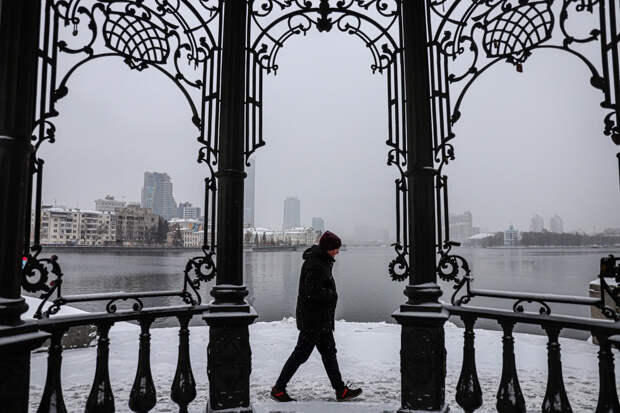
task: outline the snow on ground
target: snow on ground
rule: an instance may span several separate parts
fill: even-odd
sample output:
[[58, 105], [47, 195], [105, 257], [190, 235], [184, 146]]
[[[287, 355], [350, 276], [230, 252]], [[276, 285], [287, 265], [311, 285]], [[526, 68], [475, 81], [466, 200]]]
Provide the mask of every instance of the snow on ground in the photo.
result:
[[[269, 399], [269, 392], [284, 362], [295, 345], [298, 335], [294, 319], [289, 318], [281, 321], [256, 323], [250, 326], [252, 354], [251, 398], [255, 413], [289, 413], [314, 412], [337, 413], [392, 413], [398, 409], [400, 400], [400, 375], [399, 371], [400, 325], [384, 323], [362, 323], [337, 321], [335, 333], [339, 362], [344, 379], [362, 387], [365, 393], [357, 400], [346, 403], [336, 403], [318, 352], [314, 351], [310, 359], [300, 368], [288, 387], [289, 393], [299, 401], [282, 405]], [[592, 411], [596, 405], [598, 393], [598, 380], [597, 347], [587, 342], [570, 339], [560, 339], [565, 384], [573, 410], [577, 412]], [[546, 349], [546, 337], [515, 333], [516, 361], [521, 385], [527, 404], [528, 411], [540, 411], [546, 385], [547, 368]], [[110, 334], [110, 374], [117, 412], [129, 412], [127, 402], [135, 374], [138, 356], [138, 331], [113, 327]], [[173, 328], [152, 329], [151, 367], [158, 394], [158, 403], [153, 412], [174, 412], [178, 409], [170, 399], [170, 388], [176, 368], [178, 341], [177, 329]], [[83, 411], [94, 375], [96, 352], [94, 348], [69, 350], [63, 353], [62, 381], [65, 401], [70, 412]], [[484, 405], [478, 412], [495, 412], [495, 397], [501, 374], [502, 359], [501, 333], [497, 331], [475, 330], [478, 373], [483, 391]], [[198, 395], [190, 407], [191, 412], [203, 412], [207, 402], [206, 347], [208, 340], [208, 327], [191, 327], [190, 351]], [[447, 365], [446, 398], [453, 412], [461, 412], [454, 399], [454, 393], [460, 372], [462, 357], [463, 330], [448, 322], [446, 328]], [[43, 352], [32, 355], [31, 380], [31, 410], [35, 412], [45, 382], [46, 356]], [[620, 378], [616, 370], [617, 383]]]

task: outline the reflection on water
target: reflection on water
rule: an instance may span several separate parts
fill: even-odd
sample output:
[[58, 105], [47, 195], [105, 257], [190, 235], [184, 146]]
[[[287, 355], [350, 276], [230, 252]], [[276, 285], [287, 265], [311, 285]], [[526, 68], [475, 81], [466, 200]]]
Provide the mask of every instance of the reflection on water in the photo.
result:
[[[513, 291], [578, 295], [586, 295], [589, 281], [595, 278], [598, 271], [600, 257], [613, 253], [620, 256], [620, 249], [460, 249], [459, 253], [467, 259], [471, 266], [476, 288], [497, 289]], [[120, 291], [131, 292], [155, 290], [174, 290], [182, 288], [184, 265], [197, 252], [135, 253], [91, 253], [59, 251], [58, 255], [64, 274], [63, 295]], [[387, 267], [394, 254], [392, 248], [370, 247], [349, 248], [338, 255], [334, 270], [339, 296], [336, 318], [352, 321], [393, 321], [390, 315], [405, 299], [403, 292], [405, 284], [392, 282], [387, 273]], [[244, 276], [249, 292], [247, 300], [258, 312], [260, 321], [269, 321], [294, 316], [302, 251], [253, 252], [244, 251]], [[553, 305], [553, 312], [588, 317], [590, 308], [565, 305]], [[492, 299], [474, 299], [471, 304], [511, 309], [513, 303]], [[145, 301], [145, 306], [160, 306], [181, 304], [180, 298], [152, 298]], [[76, 307], [89, 311], [103, 311], [105, 303], [77, 303]], [[204, 301], [208, 303], [211, 284], [203, 284], [200, 291]], [[440, 282], [445, 294], [442, 299], [449, 300], [452, 293], [451, 284]], [[176, 325], [176, 320], [160, 320], [155, 327]], [[537, 326], [520, 326], [520, 331], [541, 332]], [[496, 323], [488, 321], [477, 325], [486, 328], [497, 328]], [[192, 323], [199, 324], [203, 321], [195, 318]]]

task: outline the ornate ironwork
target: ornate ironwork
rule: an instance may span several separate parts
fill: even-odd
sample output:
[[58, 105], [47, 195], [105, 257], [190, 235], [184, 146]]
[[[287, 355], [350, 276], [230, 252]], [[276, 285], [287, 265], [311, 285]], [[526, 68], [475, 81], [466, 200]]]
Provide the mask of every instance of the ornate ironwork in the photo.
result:
[[[75, 73], [88, 63], [105, 58], [121, 58], [130, 69], [141, 71], [149, 69], [156, 70], [175, 85], [187, 101], [193, 123], [198, 130], [198, 162], [208, 165], [209, 175], [205, 180], [205, 232], [202, 262], [208, 262], [214, 272], [215, 237], [216, 175], [214, 169], [217, 165], [219, 112], [219, 65], [220, 41], [218, 35], [221, 24], [220, 0], [201, 0], [197, 2], [181, 0], [46, 0], [41, 24], [43, 39], [40, 44], [39, 55], [40, 70], [39, 75], [40, 94], [32, 139], [35, 149], [31, 161], [33, 177], [29, 193], [33, 193], [33, 183], [36, 183], [33, 243], [27, 229], [23, 288], [30, 292], [44, 291], [37, 316], [41, 317], [42, 306], [54, 292], [59, 292], [53, 304], [44, 315], [54, 314], [65, 302], [60, 294], [61, 272], [56, 256], [41, 259], [40, 226], [43, 161], [37, 153], [43, 142], [55, 143], [56, 127], [53, 121], [59, 114], [55, 107], [58, 101], [68, 95], [70, 81]], [[196, 284], [186, 273], [182, 297], [187, 304], [201, 303]], [[128, 299], [135, 299], [134, 310], [139, 311], [143, 307], [139, 294]], [[117, 310], [112, 299], [105, 308], [109, 313]], [[49, 266], [57, 278], [48, 284]], [[193, 257], [187, 265], [196, 265], [201, 257]], [[195, 292], [195, 298], [188, 291], [189, 286]]]
[[396, 197], [396, 241], [393, 245], [397, 255], [389, 264], [388, 271], [394, 281], [404, 281], [411, 273], [406, 259], [409, 252], [407, 217], [407, 189], [405, 171], [407, 164], [406, 134], [404, 120], [405, 103], [401, 23], [400, 18], [401, 2], [397, 0], [257, 0], [249, 2], [250, 23], [247, 30], [246, 111], [246, 137], [245, 148], [246, 164], [254, 152], [266, 144], [262, 134], [263, 86], [263, 75], [272, 73], [276, 74], [279, 68], [277, 59], [280, 51], [288, 40], [297, 36], [304, 36], [311, 30], [322, 32], [338, 31], [359, 38], [370, 52], [372, 60], [371, 69], [373, 73], [386, 74], [388, 97], [388, 150], [387, 164], [397, 166], [401, 177], [395, 181]]
[[[620, 321], [620, 315], [617, 310], [620, 305], [620, 286], [611, 287], [606, 279], [614, 278], [616, 283], [620, 283], [620, 265], [616, 264], [620, 259], [611, 255], [602, 258], [598, 279], [600, 287], [600, 298], [547, 294], [540, 294], [476, 289], [472, 288], [473, 278], [466, 260], [459, 256], [449, 254], [451, 246], [456, 244], [452, 242], [445, 253], [441, 256], [438, 267], [439, 276], [445, 281], [453, 281], [455, 291], [451, 298], [452, 305], [459, 306], [467, 304], [475, 297], [483, 297], [513, 300], [512, 308], [514, 312], [521, 313], [525, 312], [524, 303], [535, 303], [539, 305], [538, 314], [548, 316], [552, 314], [550, 303], [563, 303], [577, 305], [593, 306], [599, 309], [606, 318], [616, 321]], [[608, 306], [606, 297], [611, 298], [616, 308]], [[463, 275], [458, 275], [461, 270], [465, 271]]]
[[[618, 26], [614, 16], [620, 11], [618, 4], [612, 0], [564, 0], [555, 3], [551, 0], [498, 0], [482, 1], [454, 0], [431, 0], [428, 4], [427, 22], [431, 30], [429, 41], [432, 96], [431, 100], [436, 171], [437, 247], [440, 258], [438, 276], [447, 277], [441, 266], [454, 261], [447, 257], [450, 244], [447, 183], [448, 179], [443, 170], [445, 166], [455, 159], [455, 149], [452, 141], [455, 137], [453, 127], [460, 118], [464, 99], [467, 93], [481, 76], [502, 63], [511, 64], [520, 72], [529, 57], [538, 50], [558, 51], [570, 54], [586, 66], [590, 74], [590, 84], [601, 91], [604, 99], [600, 106], [608, 112], [604, 117], [604, 134], [610, 136], [616, 144], [620, 144], [619, 114], [620, 72]], [[582, 33], [574, 33], [574, 20], [586, 20], [598, 14], [597, 25]], [[596, 62], [587, 57], [597, 53], [597, 47], [602, 59]], [[546, 305], [542, 304], [541, 311], [547, 313]], [[610, 310], [603, 308], [609, 318]], [[523, 307], [515, 304], [515, 310]]]
[[117, 307], [116, 302], [119, 301], [125, 301], [130, 300], [134, 301], [132, 307], [133, 311], [141, 311], [144, 307], [143, 301], [138, 297], [125, 297], [121, 298], [115, 298], [109, 301], [106, 305], [106, 312], [110, 313], [114, 313], [117, 311]]
[[539, 310], [539, 314], [544, 315], [551, 315], [551, 309], [549, 305], [543, 300], [539, 300], [528, 298], [524, 298], [522, 299], [518, 299], [513, 305], [513, 311], [518, 312], [524, 312], [525, 310], [523, 303], [531, 303], [535, 302], [540, 305]]
[[[206, 248], [203, 248], [204, 255], [191, 258], [186, 265], [184, 272], [184, 292], [188, 292], [188, 287], [192, 289], [194, 293], [194, 297], [188, 293], [183, 298], [184, 301], [189, 304], [201, 304], [201, 297], [198, 290], [200, 286], [201, 281], [208, 282], [212, 280], [216, 275], [216, 268], [213, 259], [214, 253]], [[195, 278], [191, 278], [190, 273], [193, 271]]]

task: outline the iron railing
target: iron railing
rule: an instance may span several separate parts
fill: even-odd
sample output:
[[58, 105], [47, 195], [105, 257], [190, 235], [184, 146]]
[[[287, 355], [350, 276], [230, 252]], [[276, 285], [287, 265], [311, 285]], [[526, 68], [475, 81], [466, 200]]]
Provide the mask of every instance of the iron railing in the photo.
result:
[[[451, 303], [444, 303], [444, 308], [454, 317], [460, 318], [464, 324], [463, 363], [456, 391], [456, 402], [468, 413], [472, 413], [482, 406], [482, 393], [476, 369], [474, 325], [478, 319], [495, 320], [503, 330], [503, 357], [501, 379], [498, 387], [496, 408], [499, 413], [526, 412], [526, 403], [519, 384], [515, 361], [513, 330], [516, 324], [539, 325], [548, 337], [547, 351], [548, 369], [546, 392], [540, 409], [544, 413], [558, 412], [566, 413], [572, 411], [563, 381], [561, 359], [561, 349], [558, 339], [562, 330], [571, 329], [589, 332], [599, 344], [599, 395], [595, 413], [620, 412], [615, 377], [612, 344], [617, 346], [620, 332], [620, 309], [619, 287], [608, 284], [607, 279], [612, 278], [620, 282], [620, 267], [616, 264], [618, 260], [612, 255], [602, 258], [599, 276], [600, 297], [590, 297], [489, 290], [472, 288], [473, 280], [467, 260], [457, 255], [443, 256], [439, 264], [440, 275], [444, 280], [455, 282]], [[552, 303], [559, 303], [597, 308], [606, 320], [552, 314]], [[473, 306], [467, 305], [477, 297], [484, 297], [512, 301], [512, 311]], [[526, 312], [526, 303], [536, 303], [539, 307], [537, 312]]]
[[97, 356], [93, 382], [86, 403], [85, 412], [115, 412], [115, 398], [111, 386], [109, 372], [110, 329], [118, 322], [136, 321], [140, 324], [138, 361], [135, 379], [127, 401], [129, 409], [135, 412], [148, 412], [157, 405], [157, 391], [151, 374], [150, 353], [150, 328], [155, 319], [168, 318], [176, 318], [179, 323], [179, 337], [178, 356], [176, 370], [170, 391], [170, 397], [179, 407], [179, 412], [188, 412], [188, 406], [196, 396], [196, 386], [191, 365], [189, 349], [189, 321], [196, 315], [202, 314], [209, 306], [196, 304], [188, 306], [177, 306], [142, 309], [138, 311], [124, 311], [53, 317], [39, 320], [37, 324], [39, 329], [51, 335], [48, 351], [47, 370], [45, 385], [36, 413], [58, 413], [67, 412], [64, 400], [61, 379], [63, 344], [63, 337], [70, 328], [85, 326], [95, 326], [97, 330]]
[[482, 392], [477, 373], [474, 326], [479, 319], [494, 320], [500, 325], [503, 331], [502, 343], [503, 353], [501, 377], [496, 396], [496, 410], [501, 413], [517, 413], [526, 412], [525, 397], [521, 389], [516, 368], [513, 331], [516, 324], [540, 325], [548, 337], [547, 352], [547, 383], [545, 395], [540, 410], [544, 413], [565, 413], [572, 412], [569, 397], [564, 386], [561, 359], [561, 349], [558, 339], [561, 331], [565, 329], [573, 329], [590, 332], [598, 341], [599, 377], [598, 401], [595, 413], [620, 412], [620, 406], [616, 389], [612, 344], [617, 345], [620, 331], [620, 322], [541, 314], [524, 313], [469, 306], [445, 305], [451, 316], [460, 318], [465, 324], [462, 367], [456, 389], [456, 402], [467, 413], [472, 413], [482, 406]]

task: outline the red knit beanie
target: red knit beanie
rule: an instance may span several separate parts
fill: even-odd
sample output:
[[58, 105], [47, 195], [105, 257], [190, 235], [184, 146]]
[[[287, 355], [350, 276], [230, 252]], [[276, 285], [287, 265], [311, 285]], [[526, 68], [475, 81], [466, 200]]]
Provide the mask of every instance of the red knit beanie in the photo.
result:
[[322, 235], [319, 241], [319, 247], [324, 250], [328, 251], [340, 248], [342, 244], [341, 240], [338, 236], [333, 233], [329, 231], [325, 231]]

